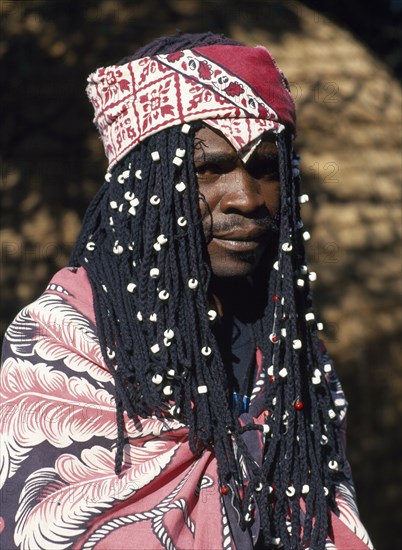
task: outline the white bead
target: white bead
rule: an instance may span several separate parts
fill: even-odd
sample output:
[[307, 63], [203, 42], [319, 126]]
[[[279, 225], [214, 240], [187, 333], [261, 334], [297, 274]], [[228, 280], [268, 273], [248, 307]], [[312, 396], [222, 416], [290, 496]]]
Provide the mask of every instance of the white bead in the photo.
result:
[[211, 309], [208, 312], [208, 317], [210, 321], [214, 321], [215, 320], [217, 316], [217, 312], [215, 310]]
[[158, 151], [153, 151], [151, 154], [152, 160], [156, 162], [160, 160], [160, 155]]
[[161, 249], [161, 244], [158, 242], [156, 242], [153, 246], [154, 249], [159, 252]]
[[95, 249], [95, 243], [91, 241], [87, 243], [86, 248], [87, 250], [92, 251]]
[[211, 348], [207, 346], [205, 346], [201, 349], [201, 353], [205, 356], [209, 356], [212, 352]]
[[206, 394], [208, 391], [208, 389], [206, 385], [202, 385], [198, 386], [197, 390], [199, 394]]
[[309, 196], [306, 194], [304, 194], [298, 197], [298, 202], [301, 204], [307, 203], [309, 200]]
[[310, 272], [308, 276], [309, 280], [312, 282], [316, 281], [317, 277], [317, 276], [316, 272]]
[[275, 537], [271, 538], [271, 543], [274, 545], [279, 546], [281, 542], [281, 539], [278, 537]]
[[291, 243], [287, 242], [286, 242], [282, 245], [282, 249], [284, 252], [288, 252], [292, 251], [293, 248]]
[[152, 352], [153, 353], [155, 354], [159, 352], [160, 351], [160, 347], [159, 344], [155, 343], [157, 344], [155, 344], [150, 348]]
[[111, 350], [109, 349], [111, 348], [107, 348], [107, 355], [109, 359], [111, 359], [115, 358], [115, 351]]
[[292, 347], [293, 345], [293, 349], [298, 350], [296, 349], [301, 349], [302, 347], [302, 343], [300, 339], [295, 339], [293, 342]]
[[135, 177], [140, 180], [142, 179], [142, 172], [141, 170], [137, 170], [135, 173]]
[[316, 326], [317, 326], [317, 330], [320, 331], [321, 331], [325, 328], [324, 327], [323, 323], [319, 322], [318, 322]]
[[150, 199], [150, 203], [155, 206], [159, 205], [160, 203], [160, 197], [156, 196], [158, 195], [153, 195]]
[[181, 133], [188, 134], [191, 128], [191, 126], [189, 124], [185, 123], [185, 125], [184, 123], [181, 130], [183, 132]]
[[315, 317], [314, 313], [310, 312], [308, 312], [305, 316], [306, 321], [314, 321]]
[[135, 290], [136, 286], [137, 285], [131, 282], [127, 286], [127, 291], [131, 293]]
[[321, 437], [320, 442], [320, 444], [324, 446], [325, 445], [328, 443], [328, 438], [324, 433]]
[[166, 347], [170, 347], [172, 343], [170, 339], [166, 338], [165, 339], [164, 337], [163, 342], [165, 346]]
[[248, 513], [246, 513], [244, 517], [245, 522], [250, 522], [252, 518], [250, 514]]
[[138, 198], [134, 197], [131, 201], [130, 199], [130, 206], [134, 207], [138, 206], [140, 202]]
[[284, 367], [279, 371], [279, 375], [283, 378], [287, 376], [287, 369]]
[[262, 429], [263, 429], [263, 433], [266, 434], [268, 434], [270, 432], [270, 428], [268, 424], [263, 424]]
[[109, 220], [109, 225], [112, 226], [114, 225], [114, 222], [112, 217], [110, 215]]
[[133, 192], [128, 191], [124, 194], [124, 198], [128, 201], [132, 201], [135, 197], [135, 193]]
[[167, 243], [168, 241], [168, 240], [164, 234], [160, 234], [157, 238], [157, 242], [162, 245]]
[[175, 156], [173, 160], [173, 164], [174, 164], [178, 167], [180, 167], [183, 163], [183, 159], [179, 157]]
[[329, 409], [328, 411], [328, 415], [330, 419], [334, 419], [336, 417], [336, 413], [335, 412], [333, 409]]
[[196, 289], [198, 286], [198, 282], [197, 280], [192, 278], [188, 281], [188, 285], [190, 289]]
[[328, 467], [332, 470], [337, 471], [339, 470], [339, 465], [337, 461], [333, 460], [332, 460], [328, 463]]
[[274, 374], [274, 365], [272, 365], [268, 367], [267, 372], [269, 376], [273, 376]]
[[272, 333], [269, 336], [269, 338], [272, 343], [276, 343], [277, 341], [276, 334]]
[[128, 211], [129, 214], [133, 216], [137, 215], [136, 214], [136, 210], [135, 207], [130, 207]]
[[159, 292], [158, 295], [159, 298], [164, 301], [169, 299], [169, 293], [165, 290], [163, 290]]
[[174, 331], [171, 329], [166, 329], [164, 332], [164, 336], [169, 339], [172, 339], [174, 336]]
[[155, 279], [159, 277], [160, 273], [160, 270], [157, 268], [151, 268], [150, 273], [150, 277]]
[[110, 203], [110, 207], [113, 209], [117, 209], [118, 207], [118, 205], [116, 201], [111, 201]]
[[177, 148], [176, 151], [176, 156], [180, 158], [184, 158], [186, 154], [186, 150], [185, 149]]
[[321, 382], [321, 378], [319, 377], [314, 377], [316, 376], [312, 377], [312, 383], [315, 385], [319, 385]]
[[120, 204], [119, 208], [118, 209], [119, 212], [123, 212], [124, 205], [122, 204], [124, 203]]
[[108, 182], [110, 182], [112, 175], [110, 172], [107, 172], [105, 175], [105, 180]]
[[113, 248], [113, 252], [117, 255], [119, 255], [123, 253], [124, 251], [123, 247], [120, 245], [116, 244]]
[[130, 174], [130, 171], [128, 170], [124, 170], [122, 174], [125, 179], [128, 179]]
[[281, 333], [282, 337], [286, 337], [286, 328], [282, 328], [281, 331]]
[[163, 377], [159, 374], [154, 374], [152, 377], [152, 382], [157, 385], [158, 385], [163, 381]]
[[125, 179], [123, 175], [124, 174], [120, 174], [117, 179], [118, 183], [120, 184], [124, 184]]
[[304, 484], [302, 487], [301, 492], [303, 494], [308, 494], [308, 493], [310, 489], [308, 484]]
[[309, 232], [308, 231], [304, 231], [302, 235], [304, 240], [307, 241], [311, 238], [311, 236]]
[[171, 395], [173, 394], [173, 390], [171, 386], [165, 386], [163, 389], [163, 394], [167, 396]]
[[173, 405], [170, 409], [170, 411], [169, 411], [171, 415], [179, 415], [181, 411], [180, 407], [176, 406], [178, 405]]
[[306, 265], [302, 265], [300, 268], [300, 272], [302, 275], [306, 275], [308, 271], [308, 269]]
[[274, 265], [273, 263], [273, 267], [275, 270], [279, 270], [279, 261], [275, 261]]
[[182, 192], [186, 189], [186, 184], [184, 182], [180, 182], [176, 184], [175, 187], [176, 190], [181, 193]]
[[331, 364], [330, 363], [326, 363], [328, 364], [325, 364], [323, 368], [324, 372], [328, 373], [331, 372], [332, 368]]
[[270, 495], [273, 491], [273, 488], [274, 487], [270, 486], [268, 488], [268, 492]]
[[328, 496], [329, 492], [328, 488], [324, 486], [324, 492], [325, 496]]
[[102, 284], [102, 286], [103, 290], [107, 293], [108, 292], [107, 288], [105, 284]]
[[139, 311], [136, 316], [139, 321], [142, 321], [143, 320], [142, 313]]
[[187, 225], [187, 220], [183, 217], [179, 217], [177, 221], [177, 224], [181, 227], [183, 227]]
[[176, 374], [174, 369], [169, 369], [167, 372], [167, 377], [171, 379], [175, 377], [175, 373]]
[[295, 495], [296, 491], [294, 487], [289, 486], [286, 490], [286, 495], [291, 498], [292, 497]]
[[260, 483], [255, 487], [255, 491], [258, 492], [262, 491], [263, 487], [262, 483]]
[[150, 321], [152, 322], [156, 322], [157, 320], [157, 315], [156, 313], [152, 313], [149, 318]]
[[303, 288], [305, 284], [305, 281], [304, 280], [299, 278], [300, 279], [297, 279], [296, 283], [298, 287]]

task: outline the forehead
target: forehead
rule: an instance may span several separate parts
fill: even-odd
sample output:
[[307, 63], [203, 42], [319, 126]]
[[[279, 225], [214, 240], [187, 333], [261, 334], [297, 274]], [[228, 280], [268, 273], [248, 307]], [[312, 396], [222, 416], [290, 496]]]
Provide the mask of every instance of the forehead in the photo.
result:
[[[228, 155], [239, 156], [236, 150], [233, 146], [221, 132], [206, 126], [204, 126], [195, 133], [195, 138], [194, 157], [196, 161], [199, 158], [203, 158], [209, 153], [218, 153]], [[262, 134], [261, 142], [257, 148], [255, 153], [260, 154], [268, 154], [272, 155], [277, 153], [277, 147], [275, 141], [275, 136], [271, 133]]]

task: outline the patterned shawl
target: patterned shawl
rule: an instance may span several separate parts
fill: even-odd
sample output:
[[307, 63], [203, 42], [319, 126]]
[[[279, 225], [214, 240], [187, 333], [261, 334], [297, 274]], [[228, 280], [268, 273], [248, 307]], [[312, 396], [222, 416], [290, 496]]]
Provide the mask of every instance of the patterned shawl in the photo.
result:
[[[42, 549], [159, 549], [230, 549], [251, 550], [258, 536], [258, 514], [252, 530], [243, 532], [238, 528], [236, 514], [229, 495], [220, 494], [215, 456], [208, 449], [195, 456], [189, 449], [187, 426], [173, 419], [163, 421], [150, 417], [136, 423], [126, 417], [127, 440], [123, 472], [115, 476], [116, 411], [112, 377], [103, 361], [97, 335], [91, 290], [84, 268], [65, 268], [56, 275], [40, 298], [21, 312], [8, 329], [4, 343], [1, 376], [1, 493], [0, 544], [1, 548]], [[332, 530], [325, 549], [358, 550], [373, 548], [358, 517], [349, 469], [346, 465], [337, 493], [340, 516], [332, 515]], [[249, 412], [241, 417], [242, 422], [264, 422], [262, 384], [256, 383]], [[337, 376], [333, 372], [329, 381], [344, 425], [346, 404]], [[260, 456], [259, 431], [247, 433], [247, 445], [256, 457]], [[257, 350], [257, 363], [261, 365], [261, 356]]]

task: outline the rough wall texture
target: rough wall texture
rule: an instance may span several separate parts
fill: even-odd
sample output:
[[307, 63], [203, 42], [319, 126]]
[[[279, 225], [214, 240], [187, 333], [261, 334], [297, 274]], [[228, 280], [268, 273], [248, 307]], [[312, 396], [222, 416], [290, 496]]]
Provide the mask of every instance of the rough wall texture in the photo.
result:
[[313, 235], [309, 245], [310, 262], [318, 273], [316, 296], [319, 313], [326, 326], [324, 333], [331, 354], [335, 360], [350, 401], [349, 455], [353, 464], [362, 515], [375, 543], [385, 550], [399, 547], [400, 536], [396, 510], [400, 510], [400, 471], [397, 467], [400, 405], [400, 273], [400, 86], [377, 60], [347, 32], [297, 2], [250, 1], [148, 0], [129, 3], [108, 0], [95, 3], [3, 2], [5, 40], [0, 44], [7, 94], [3, 101], [1, 144], [4, 155], [1, 183], [2, 199], [2, 324], [3, 330], [18, 310], [42, 291], [52, 273], [66, 264], [85, 208], [98, 187], [105, 168], [102, 148], [91, 124], [92, 113], [83, 93], [86, 75], [98, 65], [116, 61], [153, 37], [177, 30], [223, 32], [251, 44], [268, 45], [290, 81], [298, 107], [298, 148], [301, 153], [305, 187], [312, 199], [304, 208], [305, 222]]

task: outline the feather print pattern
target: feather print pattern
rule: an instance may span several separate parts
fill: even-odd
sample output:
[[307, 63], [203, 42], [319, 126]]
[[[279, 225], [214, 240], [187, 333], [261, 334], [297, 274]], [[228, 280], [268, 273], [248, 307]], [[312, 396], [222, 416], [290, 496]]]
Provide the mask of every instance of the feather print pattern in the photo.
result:
[[[125, 549], [134, 545], [145, 550], [191, 548], [221, 548], [227, 550], [236, 548], [236, 516], [230, 500], [221, 497], [216, 461], [211, 451], [207, 450], [195, 455], [189, 450], [188, 427], [174, 419], [150, 417], [136, 420], [125, 418], [126, 441], [122, 474], [115, 476], [116, 413], [113, 380], [103, 360], [97, 336], [90, 287], [84, 269], [64, 269], [55, 276], [42, 296], [18, 315], [7, 331], [3, 349], [3, 364], [0, 374], [0, 397], [2, 517], [0, 523], [0, 546], [6, 548], [60, 550], [69, 549]], [[335, 523], [335, 541], [327, 541], [327, 550], [345, 550], [337, 542], [337, 532], [353, 538], [353, 548], [373, 548], [358, 518], [349, 471], [346, 466], [344, 482], [339, 487], [340, 518]], [[265, 416], [261, 408], [264, 376], [260, 369], [250, 409], [257, 423]], [[339, 413], [343, 418], [347, 404], [334, 374], [330, 380]], [[247, 546], [253, 547], [250, 538]]]

